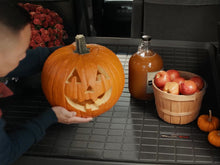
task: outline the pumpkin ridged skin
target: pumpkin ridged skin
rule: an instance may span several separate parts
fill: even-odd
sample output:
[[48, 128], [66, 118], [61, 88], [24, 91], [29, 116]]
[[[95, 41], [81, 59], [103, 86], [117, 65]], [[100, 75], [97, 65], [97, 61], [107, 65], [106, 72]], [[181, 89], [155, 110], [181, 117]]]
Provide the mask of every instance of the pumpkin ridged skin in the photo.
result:
[[[75, 52], [76, 48], [76, 44], [71, 44], [58, 49], [49, 56], [44, 65], [41, 78], [43, 91], [49, 103], [53, 106], [62, 106], [71, 111], [77, 112], [77, 116], [84, 117], [94, 117], [98, 116], [113, 107], [118, 100], [123, 90], [124, 86], [124, 71], [121, 63], [117, 56], [113, 52], [107, 48], [103, 46], [95, 44], [86, 44], [86, 46], [89, 50], [89, 53], [84, 54], [80, 54]], [[94, 101], [103, 94], [104, 95], [103, 91], [107, 91], [111, 89], [111, 95], [109, 99], [104, 103], [99, 106], [97, 110], [86, 109], [86, 113], [80, 110], [75, 108], [67, 101], [66, 97], [70, 98], [75, 103], [83, 105], [86, 100]], [[77, 80], [77, 76], [71, 76], [69, 75], [76, 73], [72, 70], [76, 70], [79, 80]], [[98, 76], [96, 76], [98, 70], [100, 70], [99, 81], [96, 80]], [[85, 91], [91, 87], [93, 89], [90, 91]]]
[[215, 130], [211, 131], [208, 135], [208, 139], [209, 143], [217, 147], [220, 147], [220, 130]]
[[[217, 129], [218, 128], [220, 123], [219, 124], [219, 119], [217, 117], [213, 116], [206, 115], [203, 115], [199, 116], [199, 117], [197, 121], [197, 124], [200, 129], [201, 130], [205, 132], [210, 132]], [[211, 115], [211, 112], [210, 113]]]

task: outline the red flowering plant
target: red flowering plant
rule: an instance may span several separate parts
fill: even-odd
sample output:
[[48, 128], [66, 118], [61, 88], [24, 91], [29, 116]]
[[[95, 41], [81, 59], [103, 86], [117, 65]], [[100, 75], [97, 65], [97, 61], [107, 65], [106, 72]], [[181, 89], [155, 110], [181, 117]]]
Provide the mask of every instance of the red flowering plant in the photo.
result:
[[68, 37], [63, 25], [63, 20], [56, 12], [46, 8], [43, 8], [43, 6], [34, 4], [27, 3], [23, 4], [24, 3], [19, 3], [19, 5], [26, 9], [30, 14], [32, 19], [31, 26], [32, 36], [31, 34], [30, 48], [34, 49], [37, 47], [48, 47], [59, 46], [64, 45], [64, 40]]

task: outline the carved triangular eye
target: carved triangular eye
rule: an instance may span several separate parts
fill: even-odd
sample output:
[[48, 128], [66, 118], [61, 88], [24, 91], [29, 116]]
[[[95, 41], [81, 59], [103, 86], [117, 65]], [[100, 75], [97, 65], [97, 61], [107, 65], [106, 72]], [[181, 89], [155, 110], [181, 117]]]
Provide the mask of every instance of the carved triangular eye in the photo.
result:
[[100, 81], [101, 79], [101, 75], [103, 75], [106, 79], [110, 79], [110, 78], [103, 68], [102, 67], [98, 65], [97, 68], [97, 74], [96, 81]]
[[98, 69], [97, 72], [96, 81], [101, 81], [101, 73]]
[[76, 78], [76, 82], [79, 83], [81, 83], [81, 81], [78, 73], [76, 69], [73, 69], [75, 70], [71, 73], [73, 74], [70, 74], [67, 80], [67, 82], [72, 82], [73, 78], [75, 77]]
[[76, 82], [80, 82], [81, 84], [81, 81], [78, 73], [76, 69], [75, 69], [72, 75], [74, 77], [76, 77]]

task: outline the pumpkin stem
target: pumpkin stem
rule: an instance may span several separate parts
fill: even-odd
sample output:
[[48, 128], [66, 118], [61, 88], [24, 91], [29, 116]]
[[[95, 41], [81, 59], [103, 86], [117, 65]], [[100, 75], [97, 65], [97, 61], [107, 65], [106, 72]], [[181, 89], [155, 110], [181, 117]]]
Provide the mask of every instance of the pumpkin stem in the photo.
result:
[[89, 49], [86, 47], [86, 43], [84, 35], [80, 34], [78, 36], [77, 34], [75, 38], [76, 46], [76, 51], [75, 52], [79, 54], [84, 54], [89, 53]]
[[213, 111], [209, 110], [209, 116], [208, 121], [211, 122], [212, 120], [212, 112]]

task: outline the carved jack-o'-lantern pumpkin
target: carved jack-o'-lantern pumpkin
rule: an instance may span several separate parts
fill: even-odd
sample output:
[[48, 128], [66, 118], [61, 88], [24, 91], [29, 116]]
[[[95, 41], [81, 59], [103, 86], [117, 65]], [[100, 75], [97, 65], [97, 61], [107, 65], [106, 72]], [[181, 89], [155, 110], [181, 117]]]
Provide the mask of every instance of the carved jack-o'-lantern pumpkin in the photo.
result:
[[42, 88], [47, 99], [52, 106], [56, 106], [57, 105], [62, 106], [71, 111], [77, 112], [77, 116], [86, 117], [94, 117], [99, 115], [105, 112], [111, 108], [118, 100], [122, 92], [124, 85], [124, 71], [120, 61], [116, 55], [112, 51], [105, 47], [100, 45], [94, 44], [86, 44], [85, 39], [83, 35], [76, 35], [76, 43], [58, 49], [49, 56], [44, 65], [42, 72]]

